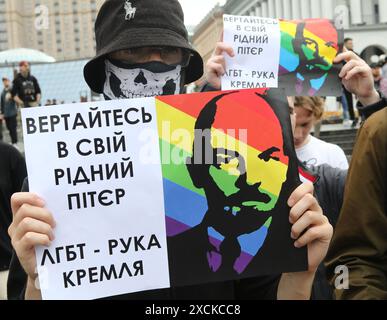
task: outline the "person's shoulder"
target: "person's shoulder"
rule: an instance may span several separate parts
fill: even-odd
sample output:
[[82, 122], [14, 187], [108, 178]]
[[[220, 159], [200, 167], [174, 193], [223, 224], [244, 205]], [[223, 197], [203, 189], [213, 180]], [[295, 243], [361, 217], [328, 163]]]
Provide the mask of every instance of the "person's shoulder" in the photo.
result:
[[0, 149], [2, 156], [3, 154], [3, 152], [11, 152], [13, 148], [14, 149], [17, 151], [14, 147], [4, 142], [0, 141]]
[[366, 131], [370, 136], [378, 135], [376, 136], [382, 136], [386, 137], [387, 133], [387, 106], [383, 109], [378, 111], [373, 114], [367, 119], [363, 125], [362, 130], [362, 131]]
[[366, 128], [371, 128], [369, 127], [375, 128], [379, 128], [386, 127], [387, 125], [387, 104], [384, 108], [378, 111], [373, 114], [365, 121], [364, 126]]
[[324, 163], [336, 168], [337, 167], [345, 170], [349, 167], [348, 166], [347, 158], [343, 149], [338, 145], [330, 143], [327, 142], [316, 138], [313, 138], [319, 141], [316, 141], [315, 148], [319, 150], [318, 151], [320, 155], [324, 155], [325, 159], [325, 161], [321, 161], [321, 164]]
[[331, 144], [325, 141], [320, 139], [313, 136], [311, 136], [309, 144], [312, 146], [320, 148], [330, 148], [330, 146]]
[[330, 185], [330, 183], [334, 183], [336, 180], [336, 178], [341, 179], [345, 182], [345, 179], [347, 175], [348, 170], [336, 167], [334, 167], [329, 164], [324, 163], [324, 164], [319, 165], [315, 166], [310, 166], [307, 168], [311, 171], [310, 172], [320, 177], [320, 178], [317, 183], [321, 183], [325, 185]]
[[19, 72], [15, 77], [12, 82], [15, 83], [17, 83], [21, 81], [22, 77], [22, 76]]
[[8, 156], [9, 156], [13, 158], [18, 157], [16, 158], [22, 157], [22, 155], [19, 150], [18, 150], [13, 146], [11, 145], [0, 141], [0, 153], [2, 156], [2, 158]]

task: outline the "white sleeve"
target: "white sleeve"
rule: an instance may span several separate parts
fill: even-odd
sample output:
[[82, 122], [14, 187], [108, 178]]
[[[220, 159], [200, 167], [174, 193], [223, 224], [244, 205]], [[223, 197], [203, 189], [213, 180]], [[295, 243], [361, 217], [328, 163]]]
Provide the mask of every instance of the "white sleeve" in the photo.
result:
[[344, 170], [348, 170], [349, 166], [347, 158], [342, 148], [334, 144], [334, 148], [332, 148], [332, 155], [335, 157], [332, 159], [335, 167]]

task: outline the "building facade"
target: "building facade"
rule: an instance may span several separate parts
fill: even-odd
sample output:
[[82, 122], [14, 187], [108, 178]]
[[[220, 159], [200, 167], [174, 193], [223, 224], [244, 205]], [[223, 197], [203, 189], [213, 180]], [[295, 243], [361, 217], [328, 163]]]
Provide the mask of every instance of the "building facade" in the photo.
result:
[[345, 37], [353, 38], [356, 52], [369, 62], [373, 55], [381, 55], [387, 53], [387, 42], [382, 39], [387, 39], [387, 0], [228, 0], [223, 8], [226, 13], [236, 15], [252, 15], [264, 17], [291, 19], [322, 18], [326, 18], [333, 19], [344, 28], [345, 33]]
[[88, 58], [94, 56], [95, 52], [95, 46], [94, 25], [97, 13], [104, 1], [105, 0], [0, 0], [0, 50], [4, 50], [24, 47], [39, 50], [53, 57], [58, 61], [70, 60]]
[[[190, 40], [197, 51], [199, 52], [203, 59], [205, 64], [211, 56], [215, 45], [220, 39], [222, 33], [223, 27], [223, 8], [218, 5], [216, 5], [206, 16], [199, 24], [194, 30], [194, 32]], [[196, 84], [200, 87], [203, 83], [204, 79], [200, 79]]]

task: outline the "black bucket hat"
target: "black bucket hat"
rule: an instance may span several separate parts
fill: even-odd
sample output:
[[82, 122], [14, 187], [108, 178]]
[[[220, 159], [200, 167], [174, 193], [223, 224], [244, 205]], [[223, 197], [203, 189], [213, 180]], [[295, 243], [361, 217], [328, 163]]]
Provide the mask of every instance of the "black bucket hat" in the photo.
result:
[[189, 44], [187, 31], [184, 25], [184, 15], [180, 3], [176, 0], [107, 0], [100, 9], [95, 24], [97, 55], [84, 66], [84, 77], [87, 83], [92, 90], [97, 93], [102, 93], [105, 80], [105, 56], [118, 50], [149, 46], [170, 46], [182, 48], [189, 50], [192, 55], [189, 64], [185, 69], [185, 83], [187, 84], [195, 81], [201, 77], [203, 73], [203, 61], [199, 53]]

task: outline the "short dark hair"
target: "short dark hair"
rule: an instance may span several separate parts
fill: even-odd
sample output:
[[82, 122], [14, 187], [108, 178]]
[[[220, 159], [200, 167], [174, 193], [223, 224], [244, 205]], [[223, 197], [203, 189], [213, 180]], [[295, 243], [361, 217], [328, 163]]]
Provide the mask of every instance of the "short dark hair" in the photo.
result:
[[19, 63], [19, 67], [25, 66], [29, 65], [29, 62], [24, 60]]
[[353, 41], [353, 39], [351, 38], [345, 38], [344, 41], [344, 43], [347, 43], [349, 41]]
[[10, 80], [6, 77], [4, 77], [3, 76], [2, 81]]
[[371, 63], [370, 66], [371, 69], [381, 68], [382, 67], [380, 63]]

